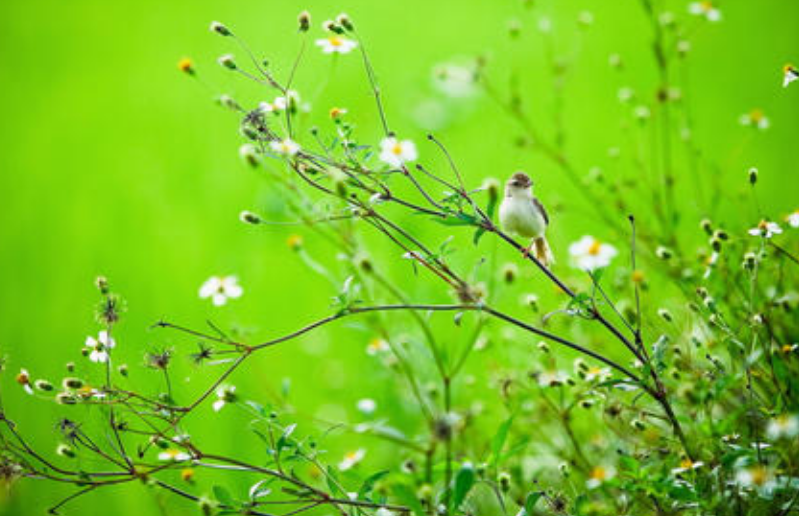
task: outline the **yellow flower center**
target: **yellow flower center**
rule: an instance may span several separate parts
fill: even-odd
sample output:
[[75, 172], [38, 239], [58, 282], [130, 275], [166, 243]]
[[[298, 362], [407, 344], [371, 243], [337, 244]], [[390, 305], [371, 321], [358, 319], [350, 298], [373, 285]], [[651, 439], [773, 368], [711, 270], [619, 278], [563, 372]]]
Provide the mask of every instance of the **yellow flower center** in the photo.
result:
[[791, 345], [787, 344], [786, 344], [782, 346], [782, 349], [783, 353], [790, 353], [792, 350], [793, 349]]
[[755, 109], [750, 112], [750, 117], [752, 121], [756, 123], [761, 121], [764, 117], [763, 111], [759, 109]]
[[607, 471], [601, 466], [597, 466], [592, 469], [590, 474], [590, 478], [592, 479], [601, 481], [606, 479], [607, 475]]
[[688, 458], [684, 458], [680, 463], [680, 467], [686, 469], [690, 469], [692, 468], [694, 464], [692, 460]]
[[765, 484], [768, 478], [767, 471], [765, 467], [760, 466], [752, 469], [750, 472], [752, 480], [752, 483], [758, 486], [761, 486]]
[[589, 255], [595, 256], [598, 255], [601, 249], [602, 244], [601, 242], [597, 240], [593, 240], [590, 246], [587, 251]]
[[788, 73], [791, 72], [796, 73], [796, 69], [795, 68], [792, 64], [788, 63], [783, 66], [783, 71], [784, 73]]
[[635, 270], [632, 274], [632, 281], [635, 283], [641, 283], [644, 281], [645, 277], [643, 272], [639, 270]]
[[329, 43], [334, 47], [340, 47], [343, 43], [342, 39], [334, 36], [329, 38]]
[[706, 12], [707, 12], [713, 9], [713, 5], [712, 2], [705, 0], [707, 1], [702, 1], [700, 4], [702, 10]]
[[768, 222], [764, 220], [761, 220], [758, 225], [758, 228], [761, 230], [766, 230], [768, 226]]
[[397, 143], [392, 147], [391, 151], [393, 154], [398, 156], [402, 154], [402, 146], [398, 143]]

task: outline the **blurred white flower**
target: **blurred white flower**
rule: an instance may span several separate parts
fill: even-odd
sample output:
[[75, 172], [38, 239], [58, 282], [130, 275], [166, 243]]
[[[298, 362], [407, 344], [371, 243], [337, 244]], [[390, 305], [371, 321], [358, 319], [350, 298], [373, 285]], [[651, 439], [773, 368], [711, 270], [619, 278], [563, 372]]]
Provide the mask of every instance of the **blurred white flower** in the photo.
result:
[[187, 461], [191, 459], [191, 455], [185, 452], [181, 451], [177, 449], [172, 448], [166, 450], [162, 452], [158, 455], [158, 459], [162, 461], [177, 462]]
[[782, 438], [792, 438], [799, 435], [799, 416], [785, 414], [787, 415], [781, 415], [771, 420], [768, 424], [766, 430], [766, 434], [770, 439], [775, 440]]
[[702, 1], [692, 2], [689, 6], [689, 12], [694, 15], [703, 17], [712, 22], [717, 22], [721, 20], [721, 11], [710, 1], [704, 0]]
[[379, 338], [375, 338], [369, 342], [366, 348], [366, 353], [371, 356], [375, 356], [382, 353], [390, 351], [389, 343], [383, 339]]
[[702, 278], [707, 279], [711, 275], [712, 271], [715, 266], [717, 262], [719, 257], [719, 253], [714, 251], [706, 258], [705, 262], [706, 268]]
[[232, 385], [222, 385], [216, 390], [217, 399], [212, 406], [214, 411], [219, 412], [226, 404], [230, 403], [234, 403], [237, 399], [236, 391], [236, 387]]
[[270, 148], [275, 152], [282, 155], [290, 156], [294, 156], [299, 152], [300, 148], [299, 144], [298, 144], [289, 138], [278, 141], [274, 141], [270, 142]]
[[751, 229], [747, 232], [752, 236], [757, 236], [762, 237], [768, 239], [772, 237], [773, 235], [782, 233], [782, 229], [777, 223], [765, 220], [762, 220], [757, 227]]
[[672, 474], [679, 474], [694, 470], [701, 467], [705, 464], [699, 460], [695, 462], [688, 458], [684, 458], [680, 463], [680, 466], [671, 470]]
[[406, 162], [416, 160], [418, 156], [415, 144], [410, 140], [399, 140], [392, 136], [383, 139], [380, 144], [381, 150], [379, 157], [381, 161], [393, 167], [400, 167]]
[[17, 375], [15, 379], [17, 383], [21, 385], [28, 394], [33, 395], [34, 391], [31, 385], [30, 376], [28, 370], [23, 368]]
[[372, 415], [375, 411], [377, 407], [376, 402], [372, 399], [368, 398], [364, 398], [357, 402], [357, 407], [358, 411], [365, 415]]
[[795, 228], [799, 228], [799, 209], [798, 209], [793, 212], [789, 214], [785, 217], [786, 222], [792, 227]]
[[612, 466], [595, 466], [590, 472], [586, 484], [589, 489], [594, 489], [600, 486], [605, 482], [612, 479], [615, 475], [615, 471]]
[[375, 516], [395, 516], [394, 512], [384, 507], [380, 507], [375, 513]]
[[537, 378], [538, 384], [542, 387], [553, 387], [562, 386], [568, 379], [568, 374], [562, 371], [545, 371], [538, 374]]
[[757, 488], [768, 489], [775, 485], [773, 473], [770, 469], [765, 466], [759, 465], [754, 465], [749, 467], [745, 467], [738, 469], [735, 479], [737, 484], [745, 488]]
[[204, 299], [211, 298], [214, 305], [219, 306], [224, 305], [230, 299], [235, 299], [240, 297], [243, 293], [243, 289], [238, 283], [238, 278], [235, 276], [226, 276], [222, 277], [216, 276], [212, 276], [202, 285], [199, 291], [200, 298]]
[[799, 70], [790, 64], [786, 64], [783, 68], [784, 75], [783, 78], [783, 87], [787, 87], [791, 83], [799, 79]]
[[106, 330], [99, 331], [97, 339], [91, 336], [86, 337], [85, 347], [88, 348], [89, 358], [92, 362], [103, 363], [107, 362], [109, 357], [108, 350], [115, 347], [115, 341]]
[[601, 368], [594, 366], [590, 366], [585, 372], [585, 380], [589, 382], [596, 381], [603, 382], [611, 377], [611, 372], [609, 368]]
[[591, 236], [586, 235], [576, 242], [572, 243], [569, 248], [569, 252], [576, 267], [586, 271], [591, 271], [608, 266], [612, 260], [618, 253], [615, 247], [609, 244], [603, 243]]
[[298, 105], [300, 102], [300, 96], [298, 92], [294, 90], [287, 90], [286, 95], [284, 96], [279, 96], [275, 98], [271, 105], [274, 111], [281, 111], [287, 109], [291, 105]]
[[316, 45], [320, 47], [325, 54], [347, 54], [357, 47], [357, 43], [354, 41], [347, 38], [336, 35], [332, 35], [328, 37], [316, 40]]
[[754, 127], [760, 130], [765, 130], [769, 128], [770, 124], [769, 120], [760, 109], [754, 109], [748, 113], [744, 114], [739, 117], [739, 121], [741, 125], [749, 127]]
[[352, 468], [362, 461], [366, 453], [365, 449], [358, 449], [358, 450], [347, 452], [338, 466], [341, 471], [345, 471]]
[[456, 98], [465, 98], [473, 95], [478, 91], [476, 79], [476, 68], [474, 64], [464, 65], [453, 63], [444, 63], [436, 65], [433, 69], [432, 76], [433, 86], [445, 95]]

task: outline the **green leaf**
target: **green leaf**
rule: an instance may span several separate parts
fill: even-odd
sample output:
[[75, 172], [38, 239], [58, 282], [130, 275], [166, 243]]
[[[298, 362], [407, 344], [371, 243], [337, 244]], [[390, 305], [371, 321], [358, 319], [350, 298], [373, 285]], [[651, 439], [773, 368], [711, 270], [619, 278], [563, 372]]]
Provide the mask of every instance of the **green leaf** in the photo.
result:
[[500, 459], [508, 434], [514, 418], [514, 416], [511, 416], [500, 425], [492, 440], [492, 455], [491, 464], [495, 466]]
[[235, 506], [236, 503], [229, 491], [225, 488], [219, 485], [215, 485], [212, 489], [215, 499], [220, 503], [227, 506]]
[[361, 487], [358, 492], [359, 495], [358, 498], [365, 498], [373, 489], [375, 484], [390, 472], [386, 469], [385, 471], [381, 471], [370, 476], [364, 481]]
[[481, 226], [476, 231], [473, 237], [473, 241], [474, 245], [478, 245], [479, 242], [482, 237], [486, 232], [486, 231], [485, 227]]
[[473, 466], [469, 464], [461, 468], [457, 473], [455, 479], [455, 484], [451, 501], [451, 509], [457, 510], [466, 497], [473, 486], [475, 481], [475, 472]]
[[532, 492], [527, 495], [524, 506], [524, 510], [527, 515], [532, 515], [535, 507], [539, 499], [542, 498], [543, 494], [542, 492]]
[[395, 484], [392, 488], [393, 491], [398, 500], [404, 505], [410, 508], [413, 513], [417, 516], [427, 516], [424, 508], [410, 487], [404, 484]]

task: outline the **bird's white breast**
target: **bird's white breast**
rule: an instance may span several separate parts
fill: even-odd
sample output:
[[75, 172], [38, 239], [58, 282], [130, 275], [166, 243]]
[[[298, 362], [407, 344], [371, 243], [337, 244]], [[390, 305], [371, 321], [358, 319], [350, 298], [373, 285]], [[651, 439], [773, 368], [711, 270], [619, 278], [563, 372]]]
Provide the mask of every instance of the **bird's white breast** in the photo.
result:
[[499, 210], [500, 223], [505, 230], [523, 237], [530, 238], [538, 237], [543, 235], [546, 228], [546, 222], [543, 216], [535, 206], [531, 195], [517, 195], [519, 194], [504, 197]]

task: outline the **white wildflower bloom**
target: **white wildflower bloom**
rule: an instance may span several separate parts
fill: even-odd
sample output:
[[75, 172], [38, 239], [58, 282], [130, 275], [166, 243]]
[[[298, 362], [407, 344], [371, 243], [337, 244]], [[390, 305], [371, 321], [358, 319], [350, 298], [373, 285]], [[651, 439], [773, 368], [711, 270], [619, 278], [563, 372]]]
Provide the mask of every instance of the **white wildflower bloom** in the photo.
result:
[[686, 458], [680, 461], [680, 466], [671, 470], [672, 474], [679, 474], [694, 470], [701, 467], [705, 464], [699, 460], [695, 462], [688, 458]]
[[294, 90], [288, 90], [285, 96], [279, 96], [275, 98], [271, 105], [274, 111], [281, 111], [287, 109], [291, 104], [295, 104], [295, 105], [300, 103], [300, 96], [298, 92]]
[[710, 1], [705, 0], [693, 2], [689, 5], [689, 12], [694, 15], [703, 17], [707, 20], [713, 22], [717, 22], [721, 20], [721, 11]]
[[586, 235], [576, 242], [570, 245], [569, 252], [576, 267], [586, 271], [592, 271], [601, 268], [607, 267], [618, 252], [614, 246], [602, 242], [591, 236]]
[[615, 469], [611, 466], [595, 466], [589, 474], [589, 478], [586, 483], [586, 484], [589, 489], [594, 489], [600, 486], [605, 482], [612, 479], [615, 475]]
[[22, 386], [26, 393], [33, 395], [34, 391], [31, 385], [29, 370], [22, 368], [16, 377], [16, 382]]
[[640, 120], [645, 120], [651, 117], [651, 111], [648, 106], [640, 105], [635, 107], [633, 113], [636, 118]]
[[634, 90], [629, 87], [623, 87], [618, 90], [617, 96], [620, 103], [626, 103], [630, 101], [634, 96]]
[[707, 279], [711, 275], [712, 271], [715, 267], [719, 257], [719, 253], [715, 251], [709, 255], [705, 261], [706, 268], [702, 278]]
[[216, 394], [218, 399], [212, 405], [214, 412], [219, 412], [227, 403], [233, 403], [237, 400], [236, 387], [232, 385], [222, 385], [217, 388]]
[[601, 382], [606, 380], [611, 377], [611, 372], [609, 368], [600, 368], [595, 366], [591, 366], [586, 370], [585, 375], [585, 380], [589, 382], [597, 381]]
[[332, 35], [328, 37], [316, 40], [316, 45], [320, 47], [325, 54], [347, 54], [357, 47], [357, 43], [350, 39], [337, 35]]
[[770, 122], [769, 120], [760, 109], [753, 109], [753, 110], [740, 116], [739, 121], [741, 125], [749, 127], [754, 127], [760, 130], [767, 130], [770, 126]]
[[738, 485], [745, 488], [753, 488], [768, 489], [774, 486], [775, 482], [773, 472], [765, 466], [757, 465], [740, 468], [736, 473], [735, 480]]
[[799, 209], [798, 209], [793, 212], [789, 214], [785, 217], [786, 222], [792, 227], [795, 228], [799, 228]]
[[375, 338], [369, 342], [366, 348], [366, 353], [371, 356], [375, 356], [384, 353], [388, 352], [390, 349], [388, 342], [383, 339], [379, 338]]
[[289, 138], [284, 139], [279, 141], [274, 141], [270, 142], [270, 148], [275, 152], [282, 155], [290, 156], [294, 156], [299, 152], [300, 148], [299, 144], [298, 144]]
[[97, 338], [90, 336], [86, 337], [85, 346], [89, 352], [89, 359], [93, 362], [100, 363], [104, 363], [108, 361], [109, 355], [108, 350], [115, 347], [115, 340], [111, 337], [107, 331], [104, 330], [99, 332]]
[[792, 65], [788, 64], [783, 67], [784, 76], [783, 77], [783, 87], [787, 87], [791, 83], [799, 79], [799, 70]]
[[258, 108], [263, 114], [273, 113], [280, 110], [274, 105], [276, 104], [265, 101], [264, 101], [259, 104], [259, 108]]
[[765, 220], [762, 220], [757, 227], [751, 229], [747, 232], [752, 236], [757, 236], [765, 238], [770, 239], [773, 235], [782, 233], [782, 229], [777, 223]]
[[384, 507], [380, 507], [375, 513], [375, 516], [395, 516], [394, 512]]
[[568, 375], [562, 371], [545, 371], [540, 373], [539, 372], [537, 379], [539, 386], [544, 387], [554, 387], [564, 385], [568, 379]]
[[364, 398], [357, 402], [357, 407], [358, 411], [365, 415], [372, 415], [375, 411], [377, 407], [376, 402], [372, 399], [368, 398]]
[[179, 462], [186, 461], [191, 459], [191, 455], [185, 452], [172, 448], [173, 449], [168, 449], [162, 452], [158, 455], [158, 459], [162, 461], [175, 462]]
[[415, 144], [410, 140], [404, 140], [400, 141], [395, 137], [391, 136], [383, 139], [380, 144], [381, 151], [379, 157], [380, 160], [393, 167], [400, 167], [406, 162], [416, 160], [418, 156]]
[[770, 439], [775, 440], [782, 438], [793, 438], [799, 435], [799, 415], [785, 415], [777, 416], [769, 422], [766, 429], [766, 434]]
[[455, 98], [465, 98], [473, 95], [477, 92], [476, 69], [473, 63], [469, 65], [464, 65], [453, 63], [443, 63], [433, 67], [432, 78], [434, 87], [446, 95]]
[[364, 459], [366, 453], [365, 449], [359, 449], [354, 451], [348, 452], [346, 453], [341, 461], [338, 466], [340, 471], [346, 471], [354, 467]]
[[235, 276], [212, 276], [202, 285], [199, 291], [199, 297], [203, 299], [211, 298], [214, 305], [221, 306], [227, 303], [228, 299], [235, 299], [240, 297], [243, 293], [243, 289], [238, 283], [238, 278]]

